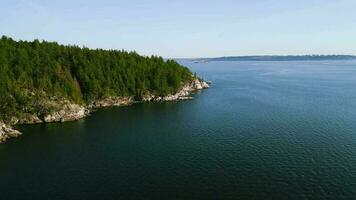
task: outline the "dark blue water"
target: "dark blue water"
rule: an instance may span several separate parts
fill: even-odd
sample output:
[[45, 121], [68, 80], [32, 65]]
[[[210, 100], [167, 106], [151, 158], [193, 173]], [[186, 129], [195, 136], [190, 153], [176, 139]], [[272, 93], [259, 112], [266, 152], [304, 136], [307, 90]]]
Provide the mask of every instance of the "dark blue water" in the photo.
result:
[[356, 199], [356, 61], [258, 62], [237, 62], [183, 63], [206, 78], [213, 81], [212, 87], [195, 95], [195, 100], [175, 103], [162, 103], [142, 104], [126, 107], [104, 109], [81, 121], [58, 124], [45, 124], [19, 127], [25, 135], [0, 145], [0, 199], [8, 200], [13, 199]]

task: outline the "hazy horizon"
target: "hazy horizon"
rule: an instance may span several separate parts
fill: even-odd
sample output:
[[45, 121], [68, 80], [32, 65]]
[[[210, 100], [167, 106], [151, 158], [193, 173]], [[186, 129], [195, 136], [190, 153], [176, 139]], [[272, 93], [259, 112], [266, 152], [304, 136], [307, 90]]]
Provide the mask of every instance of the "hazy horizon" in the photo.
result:
[[296, 54], [292, 55], [284, 54], [285, 55], [281, 54], [283, 55], [230, 55], [207, 57], [193, 57], [181, 58], [177, 57], [172, 59], [200, 59], [217, 58], [221, 58], [238, 57], [278, 57], [282, 56], [281, 57], [285, 56], [286, 57], [291, 56], [295, 57], [302, 56], [352, 56], [356, 57], [356, 55], [350, 54]]
[[225, 0], [219, 2], [215, 1], [171, 1], [167, 2], [162, 0], [132, 2], [121, 0], [106, 0], [99, 2], [79, 0], [74, 2], [68, 0], [56, 1], [32, 0], [28, 1], [20, 0], [4, 0], [0, 9], [0, 20], [1, 28], [0, 35], [5, 35], [17, 40], [31, 40], [35, 39], [53, 41], [63, 44], [86, 46], [90, 48], [116, 49], [120, 50], [135, 51], [143, 55], [159, 55], [166, 58], [194, 58], [240, 56], [277, 55], [310, 55], [314, 54], [331, 55], [356, 55], [356, 42], [352, 39], [356, 33], [355, 21], [356, 15], [353, 8], [356, 7], [356, 2], [351, 0], [332, 1], [306, 0], [295, 2], [276, 0], [259, 1], [255, 0], [249, 2], [240, 0], [235, 1]]

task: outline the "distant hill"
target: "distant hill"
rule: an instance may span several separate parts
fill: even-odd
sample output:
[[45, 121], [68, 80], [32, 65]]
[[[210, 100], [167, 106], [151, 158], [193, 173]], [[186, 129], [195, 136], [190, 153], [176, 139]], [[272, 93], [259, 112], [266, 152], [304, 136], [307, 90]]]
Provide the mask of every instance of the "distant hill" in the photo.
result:
[[200, 62], [219, 61], [301, 61], [305, 61], [309, 60], [311, 61], [316, 60], [314, 61], [325, 60], [347, 60], [356, 59], [356, 56], [350, 55], [299, 55], [297, 56], [292, 55], [288, 56], [239, 56], [223, 57], [209, 58], [205, 58], [189, 59], [196, 62]]

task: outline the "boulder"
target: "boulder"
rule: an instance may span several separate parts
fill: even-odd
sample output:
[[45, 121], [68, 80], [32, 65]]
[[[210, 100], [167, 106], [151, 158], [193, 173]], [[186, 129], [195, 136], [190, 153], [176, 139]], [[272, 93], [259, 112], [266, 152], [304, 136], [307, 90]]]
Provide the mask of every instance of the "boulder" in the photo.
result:
[[0, 122], [0, 143], [4, 142], [8, 139], [12, 137], [16, 137], [22, 134], [22, 133], [14, 129], [9, 126], [8, 126], [2, 122]]

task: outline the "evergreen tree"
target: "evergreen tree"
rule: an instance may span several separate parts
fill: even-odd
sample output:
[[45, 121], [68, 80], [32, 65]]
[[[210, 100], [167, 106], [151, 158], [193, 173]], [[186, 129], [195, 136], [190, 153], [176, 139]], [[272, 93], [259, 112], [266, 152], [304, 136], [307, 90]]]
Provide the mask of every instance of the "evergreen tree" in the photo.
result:
[[32, 112], [37, 112], [33, 108], [40, 94], [44, 94], [48, 98], [52, 96], [58, 96], [80, 104], [89, 102], [111, 96], [136, 96], [138, 99], [142, 95], [148, 92], [158, 95], [165, 95], [173, 93], [179, 90], [183, 84], [192, 79], [192, 74], [189, 69], [180, 65], [173, 60], [165, 60], [161, 57], [154, 56], [148, 57], [141, 56], [134, 52], [111, 50], [81, 48], [77, 46], [68, 46], [60, 45], [54, 42], [50, 42], [35, 40], [33, 42], [21, 41], [15, 41], [8, 37], [2, 36], [0, 40], [0, 120], [8, 116], [13, 116], [26, 110], [32, 110]]

